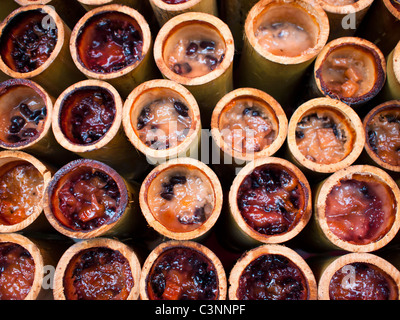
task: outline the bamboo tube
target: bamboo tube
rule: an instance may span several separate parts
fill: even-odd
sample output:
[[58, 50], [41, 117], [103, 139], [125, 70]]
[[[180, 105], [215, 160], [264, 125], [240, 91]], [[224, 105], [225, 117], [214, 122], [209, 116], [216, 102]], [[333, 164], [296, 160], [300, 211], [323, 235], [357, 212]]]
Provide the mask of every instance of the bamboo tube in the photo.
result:
[[290, 160], [296, 165], [308, 176], [322, 177], [352, 165], [359, 157], [364, 148], [365, 140], [365, 136], [361, 120], [357, 113], [350, 107], [341, 101], [329, 98], [317, 98], [308, 101], [301, 105], [293, 114], [289, 122], [287, 142], [287, 152]]
[[[307, 224], [311, 216], [311, 192], [309, 184], [305, 176], [296, 166], [284, 159], [273, 157], [267, 157], [254, 160], [242, 168], [234, 180], [229, 192], [229, 209], [224, 226], [224, 234], [230, 246], [238, 248], [245, 248], [257, 246], [264, 243], [283, 243], [295, 237]], [[256, 208], [265, 207], [265, 212]], [[268, 196], [263, 195], [267, 192]]]
[[[312, 271], [304, 259], [298, 253], [291, 249], [282, 245], [273, 245], [269, 244], [260, 246], [246, 252], [241, 256], [232, 269], [229, 278], [229, 300], [317, 300], [317, 285], [316, 280]], [[284, 283], [290, 279], [292, 290], [287, 290]]]
[[337, 257], [327, 259], [319, 263], [318, 273], [322, 275], [318, 278], [318, 300], [398, 300], [400, 295], [400, 290], [399, 286], [400, 280], [400, 272], [391, 264], [386, 260], [374, 254], [368, 253], [350, 253]]
[[384, 87], [382, 90], [382, 98], [386, 101], [392, 100], [397, 99], [395, 100], [400, 100], [400, 40], [397, 45], [390, 54], [387, 59], [387, 79]]
[[[64, 88], [71, 84], [84, 78], [74, 65], [68, 49], [68, 43], [70, 35], [70, 30], [61, 19], [54, 9], [49, 6], [43, 5], [30, 5], [21, 7], [10, 14], [4, 21], [0, 27], [0, 42], [1, 46], [0, 55], [0, 70], [12, 78], [17, 78], [30, 79], [36, 82], [42, 86], [51, 94], [55, 96], [59, 94]], [[28, 46], [35, 46], [38, 45], [37, 49], [28, 55]], [[33, 40], [33, 35], [37, 36], [38, 40], [27, 43], [25, 39]], [[47, 25], [47, 31], [44, 31], [43, 24]], [[32, 54], [36, 54], [36, 59], [32, 60]], [[34, 26], [40, 30], [35, 30]], [[20, 38], [25, 40], [21, 41]]]
[[215, 173], [205, 164], [197, 160], [190, 158], [178, 158], [166, 162], [158, 166], [151, 171], [145, 179], [142, 184], [139, 197], [141, 209], [149, 225], [161, 235], [167, 238], [177, 240], [199, 240], [205, 237], [217, 221], [221, 211], [223, 198], [221, 185]]
[[142, 1], [140, 0], [78, 0], [84, 8], [88, 11], [92, 10], [100, 6], [102, 6], [114, 4], [119, 4], [132, 7], [132, 8], [136, 9], [140, 7]]
[[19, 7], [15, 1], [13, 0], [3, 0], [2, 3], [0, 10], [0, 22], [2, 22], [4, 18], [6, 18], [11, 12], [15, 10]]
[[164, 25], [167, 21], [176, 16], [183, 13], [190, 12], [201, 12], [210, 14], [218, 16], [217, 0], [195, 0], [175, 1], [162, 0], [149, 0], [150, 3], [155, 15], [158, 22], [160, 26]]
[[144, 231], [142, 217], [139, 210], [137, 186], [128, 183], [112, 168], [98, 161], [87, 159], [80, 159], [71, 162], [57, 171], [47, 187], [44, 198], [44, 212], [51, 225], [60, 233], [75, 239], [87, 239], [102, 236], [113, 236], [120, 237], [124, 236], [137, 237]]
[[384, 171], [376, 167], [365, 165], [354, 165], [338, 171], [316, 186], [314, 199], [315, 199], [313, 218], [303, 234], [307, 244], [316, 249], [340, 249], [352, 252], [369, 252], [384, 248], [395, 236], [400, 228], [399, 204], [400, 191], [394, 180]]
[[84, 80], [69, 87], [59, 96], [54, 106], [54, 111], [52, 117], [52, 128], [56, 139], [61, 146], [70, 151], [75, 153], [81, 157], [101, 161], [115, 169], [130, 181], [142, 176], [148, 167], [146, 160], [131, 144], [124, 133], [122, 122], [123, 102], [117, 90], [107, 82], [96, 80]]
[[[74, 28], [71, 35], [70, 46], [71, 54], [76, 66], [86, 77], [93, 79], [107, 81], [117, 89], [124, 99], [132, 90], [136, 86], [145, 81], [152, 79], [158, 75], [154, 62], [151, 55], [152, 43], [152, 38], [149, 26], [143, 16], [133, 8], [117, 4], [113, 4], [96, 8], [85, 14], [79, 21]], [[110, 26], [106, 29], [101, 22], [106, 20], [109, 21]], [[115, 55], [118, 59], [112, 60], [108, 55]], [[123, 38], [126, 38], [121, 46], [120, 42]], [[102, 52], [103, 47], [108, 49], [104, 52]], [[97, 48], [99, 41], [101, 45], [99, 49]]]
[[[227, 283], [225, 271], [221, 262], [217, 256], [208, 248], [198, 243], [190, 241], [167, 241], [162, 243], [153, 250], [147, 258], [143, 266], [140, 281], [140, 299], [145, 300], [226, 300]], [[174, 273], [178, 273], [191, 290], [185, 290], [183, 286], [174, 283], [175, 278]], [[161, 274], [166, 282], [160, 283]], [[158, 286], [165, 284], [164, 290]], [[209, 280], [203, 281], [204, 276]]]
[[[175, 158], [184, 157], [197, 157], [199, 152], [201, 133], [201, 123], [199, 107], [195, 99], [188, 89], [173, 81], [157, 79], [148, 81], [136, 87], [127, 98], [124, 105], [122, 120], [124, 129], [127, 136], [135, 148], [145, 155], [149, 163], [156, 165]], [[155, 116], [161, 114], [159, 118]]]
[[327, 14], [329, 19], [330, 29], [330, 34], [329, 41], [340, 37], [353, 36], [372, 4], [373, 0], [345, 1], [341, 3], [331, 0], [318, 0], [319, 3]]
[[[250, 10], [245, 23], [245, 33], [243, 50], [240, 58], [238, 84], [243, 87], [253, 87], [264, 91], [271, 95], [283, 105], [291, 102], [289, 93], [297, 87], [306, 71], [326, 43], [329, 33], [329, 22], [326, 14], [319, 4], [300, 0], [283, 1], [279, 0], [264, 0], [259, 2]], [[284, 38], [275, 44], [269, 43], [268, 36], [283, 31], [285, 35], [292, 25], [296, 25], [304, 31], [291, 38]]]
[[353, 107], [357, 107], [369, 101], [376, 96], [380, 92], [384, 85], [386, 77], [386, 60], [379, 48], [367, 40], [355, 37], [344, 37], [333, 40], [326, 45], [316, 59], [314, 67], [314, 71], [311, 90], [315, 96], [325, 96], [340, 100]]
[[363, 38], [372, 42], [379, 47], [385, 56], [389, 54], [400, 40], [399, 36], [400, 30], [400, 7], [397, 0], [383, 0], [379, 1], [375, 1], [357, 31], [356, 36]]
[[86, 240], [73, 244], [63, 255], [57, 265], [54, 280], [54, 289], [53, 291], [55, 300], [137, 300], [139, 295], [139, 285], [141, 268], [140, 263], [136, 254], [129, 246], [117, 240], [105, 238], [98, 238], [94, 239]]
[[197, 12], [187, 12], [171, 19], [163, 25], [156, 38], [154, 46], [154, 56], [156, 64], [164, 77], [184, 85], [195, 97], [200, 109], [203, 127], [209, 128], [213, 109], [220, 98], [233, 89], [233, 81], [232, 74], [234, 51], [234, 41], [228, 26], [220, 19], [210, 14]]

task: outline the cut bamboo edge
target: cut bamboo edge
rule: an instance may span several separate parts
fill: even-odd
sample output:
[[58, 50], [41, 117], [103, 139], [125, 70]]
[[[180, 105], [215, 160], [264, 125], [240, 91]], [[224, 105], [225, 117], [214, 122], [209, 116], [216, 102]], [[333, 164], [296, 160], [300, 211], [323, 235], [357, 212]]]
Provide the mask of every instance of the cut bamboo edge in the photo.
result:
[[[319, 247], [329, 248], [333, 250], [340, 249], [352, 252], [370, 252], [375, 251], [384, 247], [395, 238], [400, 227], [400, 190], [396, 183], [389, 174], [380, 168], [368, 165], [354, 165], [347, 168], [342, 169], [330, 176], [315, 187], [314, 192], [314, 211], [313, 218], [310, 222], [307, 232], [307, 238]], [[331, 231], [327, 222], [326, 215], [326, 204], [327, 198], [333, 188], [343, 179], [352, 179], [353, 175], [370, 176], [377, 181], [387, 186], [393, 194], [395, 210], [393, 222], [381, 236], [375, 241], [371, 241], [365, 244], [357, 244], [342, 239]]]
[[188, 248], [189, 249], [197, 252], [208, 260], [211, 265], [215, 268], [216, 272], [216, 276], [218, 280], [218, 298], [215, 300], [225, 300], [227, 295], [227, 280], [225, 271], [223, 266], [221, 262], [214, 252], [213, 252], [205, 246], [193, 241], [183, 241], [169, 240], [158, 245], [148, 256], [146, 260], [143, 265], [140, 281], [140, 298], [143, 300], [150, 300], [147, 288], [150, 275], [151, 275], [152, 268], [157, 259], [165, 252], [172, 249]]
[[[202, 124], [201, 126], [200, 111], [197, 102], [193, 95], [183, 86], [173, 81], [169, 80], [156, 79], [148, 81], [138, 86], [133, 90], [124, 103], [122, 121], [123, 127], [126, 135], [135, 148], [144, 154], [149, 163], [156, 165], [175, 158], [186, 157], [193, 157], [198, 156], [200, 145]], [[158, 150], [146, 145], [140, 138], [135, 128], [137, 120], [142, 109], [154, 101], [162, 98], [172, 98], [182, 102], [189, 108], [188, 112], [191, 118], [191, 126], [185, 139], [174, 147]]]
[[307, 300], [317, 300], [317, 283], [314, 275], [311, 269], [303, 258], [295, 251], [283, 245], [271, 244], [265, 244], [250, 250], [244, 253], [235, 264], [230, 273], [229, 278], [229, 285], [228, 294], [230, 300], [239, 300], [238, 294], [238, 290], [240, 287], [240, 279], [244, 271], [252, 262], [265, 255], [279, 255], [285, 257], [297, 266], [304, 276], [307, 286]]
[[397, 292], [396, 293], [397, 297], [400, 297], [400, 289], [399, 285], [400, 281], [400, 272], [390, 263], [384, 259], [374, 254], [368, 253], [349, 253], [334, 259], [328, 264], [322, 267], [320, 279], [319, 277], [318, 282], [318, 300], [330, 300], [330, 283], [333, 276], [344, 267], [351, 264], [356, 263], [363, 263], [370, 264], [376, 267], [385, 273], [385, 275], [393, 280], [396, 285]]
[[34, 11], [38, 10], [48, 14], [57, 29], [57, 40], [54, 49], [46, 61], [36, 69], [32, 71], [24, 73], [13, 70], [5, 63], [2, 56], [0, 54], [0, 70], [5, 74], [12, 78], [30, 79], [42, 86], [51, 94], [55, 96], [59, 94], [64, 88], [76, 82], [84, 79], [84, 77], [75, 66], [71, 58], [68, 45], [70, 34], [70, 30], [61, 19], [60, 17], [52, 7], [45, 5], [29, 5], [18, 8], [8, 15], [0, 26], [0, 37], [6, 36], [7, 28], [17, 16], [25, 12]]
[[[210, 231], [217, 221], [221, 213], [223, 198], [222, 188], [218, 178], [214, 172], [205, 164], [197, 160], [190, 158], [179, 158], [177, 159], [173, 159], [162, 164], [153, 169], [144, 180], [141, 186], [139, 197], [140, 207], [145, 218], [150, 226], [160, 234], [168, 239], [179, 240], [199, 240], [205, 237]], [[154, 179], [160, 174], [168, 170], [174, 169], [179, 167], [186, 168], [193, 170], [197, 170], [206, 177], [211, 185], [214, 199], [214, 205], [211, 213], [207, 220], [205, 221], [193, 230], [189, 231], [178, 232], [170, 230], [157, 219], [150, 206], [148, 200], [149, 189]]]
[[81, 241], [68, 248], [58, 262], [54, 277], [54, 285], [53, 294], [55, 300], [67, 300], [65, 292], [64, 282], [65, 283], [66, 272], [70, 265], [71, 260], [82, 252], [88, 250], [99, 248], [106, 248], [121, 253], [123, 256], [129, 263], [133, 281], [133, 286], [126, 300], [137, 300], [139, 296], [139, 286], [141, 270], [140, 262], [134, 250], [125, 244], [115, 239], [103, 238], [98, 238]]
[[79, 3], [85, 8], [89, 11], [94, 9], [100, 6], [102, 6], [114, 4], [119, 4], [129, 6], [133, 8], [138, 8], [136, 7], [140, 4], [141, 0], [78, 0]]
[[386, 101], [389, 100], [400, 100], [400, 40], [397, 45], [390, 54], [387, 59], [387, 80], [383, 89], [382, 90], [383, 97]]
[[[364, 148], [365, 140], [365, 135], [362, 122], [357, 113], [350, 107], [341, 101], [329, 98], [316, 98], [306, 102], [295, 110], [289, 121], [287, 141], [288, 150], [290, 159], [305, 173], [314, 174], [329, 174], [350, 166], [358, 159]], [[328, 111], [332, 117], [336, 115], [339, 122], [345, 120], [348, 129], [346, 133], [352, 135], [345, 140], [350, 143], [347, 154], [341, 161], [329, 164], [318, 163], [307, 158], [299, 149], [296, 140], [296, 134], [297, 124], [306, 116], [318, 112], [319, 109]]]
[[[47, 219], [54, 229], [65, 236], [76, 239], [88, 239], [103, 236], [123, 236], [138, 237], [144, 228], [144, 222], [140, 213], [138, 197], [138, 187], [127, 182], [113, 169], [104, 163], [95, 160], [87, 159], [79, 159], [69, 163], [57, 171], [48, 185], [44, 197], [44, 212]], [[62, 215], [58, 206], [58, 198], [57, 194], [63, 183], [67, 183], [69, 176], [74, 174], [74, 170], [86, 169], [90, 172], [99, 172], [108, 176], [116, 183], [120, 196], [119, 202], [115, 211], [114, 217], [109, 221], [102, 223], [91, 230], [75, 230], [61, 222], [56, 214]]]

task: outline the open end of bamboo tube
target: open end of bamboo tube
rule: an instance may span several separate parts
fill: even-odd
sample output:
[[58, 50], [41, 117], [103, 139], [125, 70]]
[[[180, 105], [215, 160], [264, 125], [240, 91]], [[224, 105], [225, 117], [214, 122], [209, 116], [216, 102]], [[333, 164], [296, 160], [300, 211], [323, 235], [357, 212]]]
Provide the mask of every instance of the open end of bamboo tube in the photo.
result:
[[251, 238], [257, 241], [265, 243], [279, 243], [287, 241], [296, 236], [307, 224], [311, 215], [311, 192], [309, 184], [303, 173], [295, 166], [287, 160], [273, 157], [257, 159], [246, 165], [239, 173], [234, 180], [229, 193], [229, 203], [230, 211], [238, 227]]
[[211, 123], [211, 132], [214, 140], [221, 150], [234, 158], [247, 161], [251, 161], [257, 158], [270, 156], [277, 152], [283, 144], [287, 135], [287, 127], [288, 123], [286, 115], [279, 103], [269, 95], [262, 91], [251, 88], [239, 88], [228, 93], [219, 101], [213, 111]]
[[60, 95], [55, 104], [52, 120], [52, 126], [54, 134], [58, 142], [65, 148], [73, 152], [82, 153], [100, 149], [105, 146], [115, 137], [119, 130], [122, 122], [122, 100], [117, 90], [112, 86], [105, 82], [97, 80], [85, 80], [69, 87]]
[[399, 206], [400, 192], [396, 183], [386, 172], [379, 168], [366, 165], [356, 165], [341, 170], [330, 176], [322, 185], [316, 197], [316, 218], [321, 230], [333, 245], [351, 252], [368, 252], [380, 249], [393, 239], [400, 227]]
[[163, 161], [179, 156], [187, 156], [188, 151], [190, 153], [192, 147], [198, 143], [201, 129], [200, 111], [197, 102], [191, 93], [183, 86], [175, 82], [168, 80], [157, 80], [159, 79], [146, 82], [136, 87], [128, 97], [124, 105], [123, 117], [123, 123], [126, 134], [133, 145], [150, 159]]
[[145, 179], [142, 185], [139, 198], [142, 211], [149, 225], [161, 234], [171, 239], [180, 240], [192, 240], [200, 237], [210, 230], [216, 222], [220, 214], [222, 206], [222, 189], [219, 180], [213, 171], [203, 163], [197, 160], [190, 158], [178, 158], [167, 162], [156, 167]]
[[53, 293], [56, 300], [137, 300], [139, 295], [139, 287], [141, 267], [138, 259], [134, 251], [122, 242], [116, 240], [104, 238], [98, 238], [80, 242], [70, 247], [63, 255], [59, 261], [55, 272]]
[[[262, 245], [245, 253], [236, 263], [231, 271], [229, 279], [229, 300], [317, 300], [317, 284], [312, 271], [308, 265], [300, 255], [293, 250], [287, 247], [279, 245]], [[290, 282], [290, 286], [286, 285]]]
[[333, 40], [326, 45], [317, 58], [314, 70], [314, 76], [318, 89], [323, 95], [340, 100], [348, 104], [355, 105], [367, 102], [377, 95], [381, 90], [385, 82], [386, 76], [386, 61], [381, 51], [372, 43], [364, 39], [352, 37], [344, 37]]
[[150, 0], [155, 6], [165, 11], [183, 11], [187, 10], [201, 2], [203, 0]]
[[154, 48], [154, 58], [159, 69], [165, 77], [184, 85], [191, 86], [199, 85], [213, 81], [224, 73], [232, 64], [234, 53], [234, 41], [231, 33], [227, 25], [221, 20], [213, 15], [197, 12], [188, 12], [175, 17], [166, 22], [159, 32], [155, 41]]
[[114, 169], [98, 161], [87, 159], [79, 159], [66, 165], [56, 172], [46, 190], [44, 201], [44, 211], [47, 218], [53, 227], [59, 232], [72, 238], [85, 239], [103, 235], [115, 225], [124, 214], [128, 203], [128, 193], [126, 185], [124, 181]]
[[337, 1], [333, 0], [319, 0], [319, 3], [323, 8], [326, 12], [338, 14], [343, 15], [341, 14], [346, 14], [355, 13], [364, 9], [370, 6], [373, 1], [374, 0], [341, 0]]
[[42, 288], [43, 274], [43, 269], [44, 265], [42, 256], [38, 247], [27, 238], [21, 235], [12, 233], [14, 234], [0, 234], [0, 260], [3, 266], [0, 281], [0, 300], [36, 300]]
[[399, 286], [400, 280], [400, 273], [395, 267], [385, 260], [378, 256], [368, 253], [351, 253], [339, 257], [329, 264], [322, 274], [318, 284], [318, 296], [319, 300], [398, 300], [400, 295], [400, 290]]
[[33, 5], [43, 5], [48, 4], [53, 0], [13, 0], [17, 3], [22, 6]]
[[295, 111], [290, 120], [288, 130], [288, 148], [298, 164], [314, 172], [327, 173], [332, 173], [349, 166], [357, 160], [363, 150], [365, 141], [365, 136], [361, 120], [354, 110], [341, 101], [329, 98], [319, 98], [310, 100], [302, 105]]
[[4, 148], [15, 150], [26, 148], [36, 143], [45, 137], [51, 128], [51, 117], [53, 105], [51, 98], [44, 90], [41, 86], [27, 79], [11, 79], [0, 83], [0, 146]]
[[48, 68], [56, 58], [62, 49], [64, 42], [64, 24], [56, 12], [50, 6], [40, 5], [23, 6], [11, 13], [4, 21], [0, 28], [0, 69], [6, 74], [13, 78], [32, 78], [38, 75]]
[[70, 46], [71, 54], [74, 61], [79, 70], [88, 77], [93, 79], [106, 80], [117, 78], [127, 74], [134, 70], [143, 61], [144, 57], [148, 54], [151, 46], [151, 34], [150, 29], [146, 21], [142, 15], [134, 9], [127, 6], [119, 5], [113, 5], [101, 6], [90, 11], [80, 19], [74, 28], [71, 35]]
[[167, 241], [158, 246], [150, 253], [143, 266], [140, 282], [140, 296], [142, 300], [226, 300], [227, 283], [225, 272], [221, 262], [215, 254], [206, 247], [198, 243], [190, 241]]

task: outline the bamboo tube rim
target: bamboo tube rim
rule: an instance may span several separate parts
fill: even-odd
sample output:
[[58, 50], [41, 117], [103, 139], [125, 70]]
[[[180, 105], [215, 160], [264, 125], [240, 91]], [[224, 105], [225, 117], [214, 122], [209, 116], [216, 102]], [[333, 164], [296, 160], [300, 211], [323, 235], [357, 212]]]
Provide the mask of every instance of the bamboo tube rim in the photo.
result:
[[340, 269], [349, 264], [360, 262], [371, 264], [379, 268], [395, 281], [394, 282], [397, 284], [398, 292], [398, 297], [400, 297], [400, 271], [395, 268], [394, 266], [384, 259], [374, 254], [368, 253], [349, 253], [344, 255], [337, 258], [329, 264], [323, 272], [319, 280], [318, 285], [318, 300], [330, 300], [329, 287], [331, 279], [336, 272]]
[[[245, 23], [245, 35], [253, 49], [263, 58], [276, 63], [286, 65], [293, 65], [300, 64], [315, 58], [322, 49], [328, 40], [330, 27], [329, 26], [329, 21], [326, 13], [318, 3], [301, 0], [261, 0], [252, 7], [247, 16]], [[312, 17], [319, 29], [315, 45], [299, 55], [294, 57], [284, 56], [279, 56], [271, 53], [263, 49], [255, 37], [254, 22], [266, 9], [270, 5], [275, 5], [283, 4], [293, 4], [300, 7]]]
[[[123, 127], [128, 138], [135, 148], [150, 158], [163, 158], [168, 159], [169, 157], [178, 156], [188, 149], [197, 138], [201, 130], [201, 123], [199, 106], [196, 100], [189, 90], [180, 84], [170, 80], [156, 79], [147, 81], [139, 85], [130, 93], [123, 106], [123, 114], [122, 119]], [[188, 107], [192, 112], [192, 122], [190, 131], [184, 140], [174, 147], [166, 149], [160, 150], [153, 149], [146, 145], [138, 136], [132, 126], [131, 119], [131, 112], [136, 107], [135, 105], [141, 96], [156, 88], [160, 88], [170, 90], [176, 93], [186, 102]]]
[[[368, 165], [354, 165], [347, 168], [342, 169], [333, 174], [324, 181], [321, 187], [318, 195], [316, 199], [315, 214], [315, 218], [321, 230], [331, 243], [338, 247], [351, 252], [368, 252], [377, 250], [383, 247], [391, 241], [396, 235], [400, 227], [400, 189], [390, 175], [380, 168]], [[387, 233], [378, 240], [367, 244], [358, 245], [342, 240], [331, 231], [326, 220], [325, 216], [326, 200], [332, 189], [341, 179], [347, 178], [351, 178], [353, 174], [370, 175], [374, 176], [379, 181], [386, 184], [392, 190], [396, 203], [396, 209], [394, 222]]]
[[[122, 108], [123, 102], [117, 90], [110, 84], [104, 81], [92, 79], [87, 79], [74, 84], [64, 90], [55, 102], [52, 117], [52, 127], [54, 135], [58, 143], [67, 150], [78, 153], [84, 153], [103, 148], [117, 135], [122, 123]], [[64, 100], [76, 92], [80, 89], [84, 89], [86, 87], [98, 87], [104, 89], [109, 92], [113, 99], [115, 107], [115, 117], [111, 126], [107, 132], [98, 140], [93, 143], [84, 145], [71, 142], [62, 131], [60, 123], [61, 119], [60, 119]]]
[[218, 300], [225, 300], [227, 295], [227, 280], [225, 271], [223, 266], [220, 260], [215, 253], [205, 246], [199, 243], [192, 241], [184, 241], [170, 240], [162, 243], [155, 248], [148, 256], [143, 265], [140, 281], [140, 298], [143, 300], [150, 300], [147, 291], [147, 283], [152, 267], [154, 263], [161, 254], [170, 249], [177, 248], [188, 248], [194, 250], [198, 252], [210, 260], [210, 263], [215, 267], [217, 275], [218, 283]]
[[330, 4], [323, 0], [318, 1], [322, 8], [327, 12], [336, 14], [341, 15], [345, 15], [353, 13], [359, 12], [367, 8], [372, 4], [374, 0], [358, 0], [358, 1], [351, 4], [343, 5], [334, 5]]
[[[83, 74], [89, 78], [101, 80], [108, 80], [121, 77], [135, 70], [142, 62], [145, 56], [150, 52], [152, 37], [149, 25], [143, 16], [136, 10], [128, 6], [117, 4], [108, 5], [97, 7], [87, 12], [77, 23], [72, 31], [70, 39], [70, 52], [75, 65]], [[129, 16], [136, 21], [142, 34], [143, 43], [142, 54], [142, 58], [134, 63], [114, 72], [106, 73], [98, 73], [90, 70], [80, 62], [80, 60], [77, 48], [77, 39], [81, 30], [85, 27], [87, 22], [93, 17], [106, 12], [118, 12]]]
[[25, 6], [33, 4], [43, 4], [41, 5], [47, 4], [53, 0], [14, 0], [16, 3], [22, 6]]
[[[10, 151], [6, 150], [0, 152], [0, 167], [3, 166], [3, 161], [6, 161], [4, 164], [15, 161], [22, 161], [27, 162], [33, 165], [40, 173], [43, 178], [43, 192], [40, 203], [36, 206], [34, 211], [27, 218], [20, 222], [16, 224], [12, 225], [4, 225], [0, 224], [0, 233], [8, 233], [17, 232], [22, 230], [26, 228], [34, 222], [42, 213], [44, 204], [43, 205], [43, 200], [46, 188], [52, 178], [52, 174], [50, 170], [40, 161], [38, 159], [27, 153], [19, 151]], [[10, 158], [10, 162], [6, 160]]]
[[29, 239], [21, 234], [13, 233], [7, 234], [0, 234], [0, 243], [4, 243], [8, 242], [17, 244], [21, 246], [29, 252], [33, 259], [35, 268], [34, 274], [34, 278], [33, 283], [30, 290], [24, 300], [36, 300], [42, 288], [43, 276], [44, 261], [41, 253], [39, 248]]
[[330, 97], [329, 90], [323, 90], [323, 80], [321, 80], [322, 76], [320, 75], [322, 66], [330, 53], [334, 52], [334, 50], [348, 46], [356, 46], [367, 52], [373, 56], [376, 68], [376, 78], [372, 87], [368, 92], [357, 97], [352, 97], [348, 98], [340, 97], [340, 100], [348, 104], [356, 104], [365, 102], [376, 96], [381, 90], [385, 82], [387, 70], [386, 60], [380, 49], [374, 44], [368, 40], [356, 37], [342, 37], [330, 41], [321, 51], [315, 60], [314, 71], [314, 80], [316, 83], [318, 90], [324, 95]]
[[22, 150], [28, 148], [34, 145], [44, 138], [48, 133], [51, 129], [51, 119], [53, 111], [53, 100], [45, 90], [40, 85], [33, 81], [28, 79], [15, 79], [13, 78], [0, 83], [0, 98], [3, 91], [10, 87], [15, 86], [24, 86], [28, 87], [32, 89], [40, 96], [44, 103], [46, 108], [47, 114], [45, 118], [44, 123], [43, 129], [36, 138], [31, 141], [28, 140], [21, 142], [12, 143], [12, 145], [4, 143], [0, 138], [0, 147], [10, 150], [15, 150], [13, 151]]
[[40, 66], [34, 70], [24, 73], [18, 72], [11, 69], [3, 60], [2, 56], [0, 54], [0, 69], [6, 74], [12, 78], [20, 78], [25, 79], [32, 78], [39, 75], [47, 69], [55, 60], [57, 58], [63, 47], [65, 39], [65, 30], [64, 23], [59, 16], [55, 10], [51, 6], [47, 5], [37, 5], [33, 4], [33, 5], [22, 6], [12, 12], [8, 15], [0, 26], [0, 37], [2, 37], [4, 29], [8, 26], [11, 21], [20, 14], [29, 11], [41, 10], [48, 14], [53, 20], [57, 28], [57, 41], [53, 51], [45, 62]]
[[[154, 58], [157, 66], [163, 75], [167, 78], [186, 86], [194, 86], [209, 83], [219, 77], [226, 72], [233, 63], [234, 51], [234, 40], [231, 32], [228, 26], [216, 16], [207, 13], [199, 12], [187, 12], [176, 16], [167, 21], [161, 28], [155, 40], [154, 47]], [[205, 75], [193, 78], [190, 78], [177, 74], [170, 69], [165, 62], [163, 51], [169, 37], [174, 34], [178, 28], [190, 25], [190, 23], [207, 25], [217, 33], [224, 42], [226, 47], [224, 59], [222, 61], [214, 70]]]
[[383, 0], [383, 2], [385, 6], [388, 10], [395, 18], [399, 20], [400, 18], [400, 10], [396, 9], [396, 8], [391, 2], [391, 0]]
[[[237, 159], [248, 161], [254, 160], [256, 158], [272, 156], [274, 154], [280, 149], [286, 139], [288, 126], [288, 119], [281, 105], [271, 96], [265, 92], [254, 88], [238, 88], [228, 93], [221, 98], [213, 110], [211, 122], [211, 133], [215, 142], [221, 150]], [[260, 100], [268, 106], [272, 114], [273, 112], [278, 122], [278, 130], [276, 138], [270, 145], [258, 152], [244, 154], [232, 148], [222, 137], [219, 127], [219, 119], [225, 107], [235, 100], [242, 98], [249, 98], [258, 101]]]
[[271, 244], [265, 244], [245, 252], [240, 258], [239, 258], [230, 272], [229, 281], [229, 288], [228, 292], [230, 300], [239, 300], [237, 296], [237, 291], [239, 288], [239, 281], [243, 272], [248, 265], [256, 259], [263, 255], [280, 255], [286, 257], [298, 267], [304, 276], [307, 283], [308, 300], [317, 300], [317, 283], [314, 275], [311, 269], [304, 259], [295, 251], [283, 245]]
[[[159, 233], [170, 239], [179, 240], [190, 240], [198, 238], [208, 232], [213, 227], [221, 213], [222, 208], [223, 196], [222, 187], [216, 174], [206, 165], [201, 161], [191, 158], [183, 157], [170, 160], [164, 163], [159, 165], [150, 172], [144, 180], [141, 186], [139, 196], [139, 201], [142, 212], [149, 225]], [[148, 204], [147, 198], [148, 196], [148, 189], [153, 179], [162, 172], [177, 166], [192, 166], [203, 173], [208, 178], [213, 190], [214, 196], [214, 208], [208, 219], [197, 228], [191, 231], [181, 232], [172, 232], [157, 220]]]
[[[284, 159], [275, 157], [266, 157], [253, 160], [241, 169], [233, 181], [229, 193], [229, 205], [230, 211], [236, 223], [243, 232], [252, 238], [262, 243], [272, 244], [273, 243], [281, 243], [289, 240], [296, 236], [306, 226], [310, 219], [312, 211], [311, 190], [309, 183], [307, 179], [300, 169], [290, 162]], [[281, 234], [271, 235], [263, 235], [255, 230], [246, 223], [238, 207], [237, 194], [243, 180], [257, 168], [264, 165], [270, 165], [270, 164], [282, 166], [282, 167], [286, 168], [296, 176], [300, 183], [304, 191], [305, 197], [305, 206], [303, 209], [303, 215], [295, 226], [290, 230]]]
[[[287, 142], [290, 151], [298, 162], [309, 170], [324, 173], [332, 173], [349, 166], [357, 160], [363, 150], [365, 142], [365, 134], [363, 128], [362, 122], [357, 113], [349, 106], [338, 100], [330, 98], [316, 98], [306, 102], [295, 110], [289, 122]], [[318, 107], [330, 109], [343, 115], [351, 125], [356, 135], [352, 151], [343, 159], [337, 163], [329, 164], [320, 164], [306, 158], [300, 151], [296, 142], [296, 128], [297, 124], [307, 112], [313, 109], [317, 109]]]
[[109, 238], [96, 238], [94, 239], [86, 240], [76, 243], [67, 249], [58, 262], [54, 276], [54, 287], [53, 292], [55, 300], [67, 300], [64, 291], [63, 281], [65, 273], [71, 259], [82, 251], [93, 248], [104, 247], [120, 252], [129, 262], [134, 284], [128, 296], [127, 300], [137, 300], [139, 296], [139, 287], [141, 268], [139, 260], [135, 252], [127, 245], [117, 240]]
[[101, 5], [105, 5], [112, 2], [113, 1], [115, 0], [77, 0], [81, 3], [87, 5], [95, 5], [99, 6]]
[[[127, 187], [122, 177], [111, 167], [99, 161], [90, 159], [82, 159], [84, 158], [72, 161], [61, 168], [54, 174], [52, 179], [46, 189], [44, 199], [44, 212], [47, 219], [52, 226], [59, 232], [71, 238], [80, 239], [89, 239], [103, 235], [115, 226], [122, 219], [124, 215], [128, 214], [126, 209], [129, 203]], [[86, 231], [76, 231], [62, 224], [57, 218], [53, 212], [52, 196], [57, 187], [59, 180], [69, 173], [80, 166], [87, 167], [101, 171], [105, 173], [114, 180], [118, 187], [120, 194], [120, 202], [116, 210], [115, 215], [117, 218], [92, 230]]]
[[168, 11], [182, 11], [187, 10], [204, 0], [188, 0], [184, 3], [176, 4], [169, 4], [165, 2], [162, 0], [150, 0], [151, 3], [157, 7], [163, 10]]

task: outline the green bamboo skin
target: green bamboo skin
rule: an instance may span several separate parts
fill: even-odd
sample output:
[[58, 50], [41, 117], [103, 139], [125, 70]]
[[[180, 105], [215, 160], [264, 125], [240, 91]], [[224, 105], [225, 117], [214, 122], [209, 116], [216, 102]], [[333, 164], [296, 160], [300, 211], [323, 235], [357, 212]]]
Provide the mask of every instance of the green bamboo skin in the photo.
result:
[[400, 100], [400, 41], [387, 58], [387, 77], [385, 85], [382, 91], [382, 100], [386, 101], [393, 100]]

